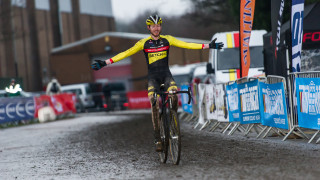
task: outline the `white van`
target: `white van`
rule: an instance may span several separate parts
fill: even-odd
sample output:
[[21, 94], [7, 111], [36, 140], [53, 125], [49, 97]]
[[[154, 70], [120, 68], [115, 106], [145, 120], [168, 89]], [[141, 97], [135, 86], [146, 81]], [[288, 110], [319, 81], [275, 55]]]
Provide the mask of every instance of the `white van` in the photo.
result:
[[90, 108], [95, 106], [95, 104], [92, 96], [90, 87], [88, 83], [80, 83], [82, 84], [77, 84], [67, 85], [61, 86], [62, 93], [63, 92], [68, 92], [76, 94], [80, 101], [81, 105], [85, 108]]
[[193, 73], [196, 68], [196, 67], [200, 66], [204, 66], [208, 63], [204, 62], [206, 63], [195, 63], [184, 65], [173, 65], [169, 67], [170, 69], [171, 75], [172, 73], [173, 78], [178, 86], [180, 86], [184, 84], [189, 84], [190, 82], [193, 78]]
[[[209, 68], [208, 72], [211, 72], [215, 74], [216, 83], [224, 83], [230, 81], [234, 81], [240, 77], [240, 59], [239, 36], [239, 31], [234, 31], [232, 32], [227, 32], [217, 33], [213, 35], [212, 40], [217, 38], [217, 42], [221, 42], [224, 43], [224, 47], [220, 50], [212, 49], [210, 51], [209, 60], [208, 62], [212, 65]], [[264, 30], [252, 30], [251, 34], [249, 46], [250, 46], [250, 67], [248, 77], [256, 77], [265, 76], [264, 72], [263, 53], [263, 35], [268, 32]]]

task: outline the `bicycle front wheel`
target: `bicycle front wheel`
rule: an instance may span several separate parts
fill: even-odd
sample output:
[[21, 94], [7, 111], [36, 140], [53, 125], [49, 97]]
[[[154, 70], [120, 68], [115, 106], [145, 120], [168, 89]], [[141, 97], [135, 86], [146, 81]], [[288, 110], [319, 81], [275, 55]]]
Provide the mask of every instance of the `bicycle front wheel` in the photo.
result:
[[161, 113], [160, 118], [160, 135], [163, 146], [163, 151], [161, 152], [159, 152], [160, 161], [163, 163], [166, 163], [168, 154], [169, 139], [168, 130], [167, 120], [166, 113], [162, 112], [164, 113]]
[[181, 148], [181, 141], [180, 128], [177, 112], [173, 110], [170, 110], [170, 115], [169, 119], [170, 125], [170, 134], [169, 138], [170, 150], [173, 163], [173, 164], [178, 165], [180, 160]]

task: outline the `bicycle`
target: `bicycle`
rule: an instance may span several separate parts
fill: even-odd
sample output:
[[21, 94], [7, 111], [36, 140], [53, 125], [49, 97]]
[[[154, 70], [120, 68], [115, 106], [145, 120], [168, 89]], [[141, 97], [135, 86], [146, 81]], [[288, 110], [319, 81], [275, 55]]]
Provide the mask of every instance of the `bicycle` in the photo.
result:
[[[181, 93], [187, 93], [189, 97], [188, 104], [190, 104], [191, 100], [191, 91], [189, 86], [188, 91], [185, 91], [165, 92], [163, 83], [160, 87], [160, 92], [155, 92], [154, 95], [156, 100], [159, 94], [161, 101], [161, 108], [159, 108], [160, 114], [159, 112], [160, 120], [159, 124], [160, 128], [160, 137], [163, 145], [163, 149], [159, 154], [160, 160], [162, 163], [166, 163], [168, 155], [168, 148], [170, 144], [170, 150], [173, 163], [173, 164], [178, 165], [180, 160], [181, 148], [181, 138], [179, 120], [177, 114], [177, 112], [173, 109], [172, 104], [172, 98], [168, 95], [173, 95]], [[155, 105], [157, 101], [156, 101], [152, 104]]]

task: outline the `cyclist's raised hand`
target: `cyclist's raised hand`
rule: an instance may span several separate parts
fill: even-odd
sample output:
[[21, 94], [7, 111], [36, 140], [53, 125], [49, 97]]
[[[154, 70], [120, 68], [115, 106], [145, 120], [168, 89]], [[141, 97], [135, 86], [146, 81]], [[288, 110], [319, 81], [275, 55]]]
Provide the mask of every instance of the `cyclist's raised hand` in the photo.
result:
[[217, 38], [216, 38], [209, 44], [209, 48], [216, 49], [223, 49], [221, 48], [225, 45], [221, 42], [216, 43]]
[[96, 62], [92, 64], [91, 67], [93, 70], [99, 70], [108, 64], [103, 60], [93, 60]]

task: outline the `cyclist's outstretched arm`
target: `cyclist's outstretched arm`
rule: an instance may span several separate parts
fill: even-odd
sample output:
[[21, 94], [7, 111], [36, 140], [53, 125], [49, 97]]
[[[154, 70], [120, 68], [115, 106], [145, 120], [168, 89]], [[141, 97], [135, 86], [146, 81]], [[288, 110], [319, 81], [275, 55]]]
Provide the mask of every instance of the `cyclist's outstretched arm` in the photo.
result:
[[137, 42], [134, 46], [127, 50], [121, 53], [120, 53], [113, 57], [109, 59], [105, 60], [107, 64], [111, 64], [119, 61], [136, 53], [141, 50], [143, 50], [143, 40], [141, 40]]
[[168, 39], [170, 43], [170, 45], [182, 48], [191, 49], [206, 49], [211, 48], [216, 49], [220, 49], [222, 48], [224, 44], [220, 42], [216, 43], [216, 39], [214, 39], [211, 43], [207, 44], [188, 43], [177, 39], [171, 36], [167, 36]]
[[98, 70], [102, 68], [107, 65], [117, 62], [136, 53], [141, 50], [143, 50], [143, 44], [142, 40], [139, 40], [134, 46], [127, 50], [121, 53], [120, 53], [113, 57], [109, 59], [103, 60], [95, 60], [95, 63], [91, 65], [92, 69], [94, 70]]

